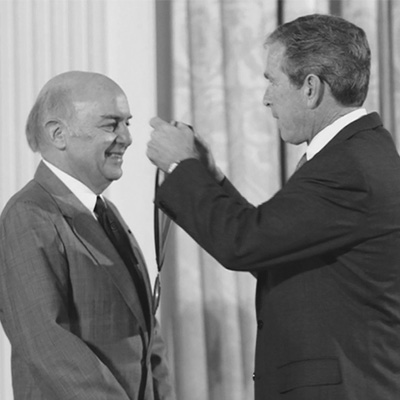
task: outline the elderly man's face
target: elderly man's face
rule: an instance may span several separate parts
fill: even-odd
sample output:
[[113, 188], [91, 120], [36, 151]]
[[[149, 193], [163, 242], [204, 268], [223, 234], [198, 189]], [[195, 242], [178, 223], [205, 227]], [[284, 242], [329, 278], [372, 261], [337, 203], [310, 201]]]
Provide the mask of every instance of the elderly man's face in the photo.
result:
[[112, 181], [121, 178], [122, 172], [123, 154], [132, 141], [128, 127], [131, 116], [127, 99], [119, 87], [108, 82], [102, 87], [93, 87], [83, 96], [79, 96], [72, 102], [75, 110], [74, 116], [70, 122], [69, 127], [70, 131], [67, 140], [66, 152], [70, 174], [85, 184], [97, 194], [102, 192]]

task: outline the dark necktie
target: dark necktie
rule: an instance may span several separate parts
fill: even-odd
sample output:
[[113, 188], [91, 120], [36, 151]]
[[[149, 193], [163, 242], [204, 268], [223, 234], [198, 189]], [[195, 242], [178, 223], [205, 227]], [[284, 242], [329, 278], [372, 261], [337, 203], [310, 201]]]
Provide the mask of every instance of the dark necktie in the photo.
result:
[[302, 157], [300, 159], [296, 167], [295, 171], [296, 171], [302, 167], [308, 160], [307, 159], [307, 155], [305, 152]]
[[103, 228], [108, 237], [123, 260], [136, 286], [147, 321], [148, 320], [150, 313], [149, 314], [148, 302], [142, 275], [138, 268], [138, 262], [134, 253], [128, 236], [120, 222], [111, 209], [107, 205], [100, 196], [97, 196], [96, 204], [93, 212], [96, 214], [98, 221]]

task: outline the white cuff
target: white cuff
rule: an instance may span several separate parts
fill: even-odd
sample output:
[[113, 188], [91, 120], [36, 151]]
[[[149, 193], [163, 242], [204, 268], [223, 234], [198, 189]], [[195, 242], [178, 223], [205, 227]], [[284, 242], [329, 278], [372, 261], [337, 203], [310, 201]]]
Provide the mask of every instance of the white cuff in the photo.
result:
[[170, 164], [167, 170], [167, 173], [170, 174], [173, 172], [173, 171], [178, 165], [180, 161], [176, 162], [174, 162]]

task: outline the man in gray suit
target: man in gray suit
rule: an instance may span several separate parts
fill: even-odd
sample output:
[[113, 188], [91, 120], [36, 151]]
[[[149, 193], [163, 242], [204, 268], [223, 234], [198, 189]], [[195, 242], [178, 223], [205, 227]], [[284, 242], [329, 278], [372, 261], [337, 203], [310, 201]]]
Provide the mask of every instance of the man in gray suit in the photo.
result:
[[256, 310], [258, 326], [254, 380], [256, 400], [400, 400], [400, 159], [390, 134], [383, 126], [378, 113], [368, 113], [362, 106], [367, 94], [370, 70], [370, 52], [364, 30], [340, 18], [326, 15], [308, 15], [281, 26], [267, 38], [265, 76], [268, 82], [263, 102], [276, 118], [282, 139], [293, 144], [307, 143], [306, 161], [275, 196], [256, 207], [248, 203], [221, 174], [212, 161], [204, 168], [192, 130], [183, 124], [172, 125], [155, 117], [151, 122], [154, 129], [148, 151], [149, 158], [159, 167], [170, 173], [158, 190], [155, 203], [190, 234], [195, 240], [228, 269], [251, 272], [257, 276]]
[[12, 374], [15, 400], [29, 399], [142, 400], [175, 399], [165, 359], [165, 351], [153, 310], [150, 284], [145, 262], [135, 239], [113, 204], [101, 195], [111, 182], [121, 177], [123, 156], [132, 139], [128, 127], [131, 116], [126, 95], [115, 82], [101, 74], [75, 71], [59, 75], [49, 81], [41, 91], [28, 118], [26, 134], [31, 148], [40, 152], [43, 158], [32, 181], [11, 198], [3, 211], [0, 222], [0, 318], [12, 347]]

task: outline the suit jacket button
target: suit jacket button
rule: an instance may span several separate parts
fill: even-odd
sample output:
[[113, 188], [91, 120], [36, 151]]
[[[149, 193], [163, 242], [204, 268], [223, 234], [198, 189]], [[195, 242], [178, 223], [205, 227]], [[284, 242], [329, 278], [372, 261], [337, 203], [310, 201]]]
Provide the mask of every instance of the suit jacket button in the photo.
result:
[[252, 377], [253, 381], [259, 380], [260, 377], [254, 372]]
[[260, 331], [263, 327], [263, 323], [264, 324], [262, 320], [258, 320], [257, 322], [257, 326]]

